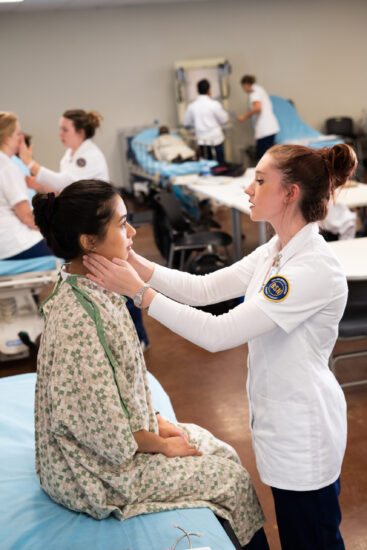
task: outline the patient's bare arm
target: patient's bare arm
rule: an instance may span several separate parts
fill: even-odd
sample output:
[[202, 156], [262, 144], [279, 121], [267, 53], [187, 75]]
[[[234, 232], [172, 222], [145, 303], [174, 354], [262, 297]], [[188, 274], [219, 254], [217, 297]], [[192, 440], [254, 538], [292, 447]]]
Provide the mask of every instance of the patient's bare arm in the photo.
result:
[[30, 229], [38, 230], [38, 227], [35, 225], [33, 213], [27, 200], [23, 200], [15, 204], [13, 207], [14, 212], [21, 222], [28, 226]]

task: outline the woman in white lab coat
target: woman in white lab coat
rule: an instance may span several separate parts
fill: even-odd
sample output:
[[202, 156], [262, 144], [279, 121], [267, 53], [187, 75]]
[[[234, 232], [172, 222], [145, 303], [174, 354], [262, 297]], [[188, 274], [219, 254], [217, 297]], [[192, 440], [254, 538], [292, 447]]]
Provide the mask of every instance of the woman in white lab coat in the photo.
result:
[[81, 109], [66, 110], [59, 121], [59, 135], [62, 143], [67, 149], [60, 162], [60, 171], [56, 172], [41, 165], [34, 160], [32, 154], [32, 148], [27, 148], [24, 144], [20, 150], [20, 157], [30, 170], [32, 177], [25, 178], [28, 186], [37, 191], [50, 191], [59, 192], [72, 182], [84, 179], [99, 179], [105, 181], [109, 179], [107, 164], [103, 153], [92, 140], [96, 130], [100, 125], [102, 118], [100, 114], [95, 111], [85, 111]]
[[[245, 191], [250, 196], [252, 221], [268, 221], [277, 233], [271, 240], [240, 261], [229, 267], [204, 277], [199, 277], [155, 265], [131, 251], [127, 263], [116, 259], [112, 263], [93, 255], [86, 257], [85, 262], [92, 280], [118, 292], [134, 297], [135, 303], [150, 309], [148, 314], [192, 342], [213, 352], [228, 349], [248, 342], [249, 352], [247, 389], [250, 407], [251, 428], [257, 465], [262, 481], [271, 487], [274, 498], [282, 550], [343, 550], [344, 546], [339, 529], [341, 515], [338, 501], [340, 472], [346, 444], [346, 405], [343, 392], [328, 366], [328, 360], [338, 335], [338, 324], [345, 308], [347, 297], [347, 283], [338, 260], [318, 232], [317, 222], [326, 216], [329, 200], [335, 189], [343, 185], [354, 171], [357, 162], [354, 151], [344, 143], [328, 149], [317, 150], [295, 145], [282, 145], [271, 148], [257, 165], [255, 180]], [[227, 314], [216, 317], [183, 304], [198, 306], [244, 295], [246, 300]]]
[[52, 254], [35, 224], [33, 214], [29, 202], [28, 190], [22, 174], [18, 167], [12, 162], [11, 157], [18, 153], [20, 145], [24, 139], [17, 116], [9, 112], [0, 111], [0, 259], [28, 259]]

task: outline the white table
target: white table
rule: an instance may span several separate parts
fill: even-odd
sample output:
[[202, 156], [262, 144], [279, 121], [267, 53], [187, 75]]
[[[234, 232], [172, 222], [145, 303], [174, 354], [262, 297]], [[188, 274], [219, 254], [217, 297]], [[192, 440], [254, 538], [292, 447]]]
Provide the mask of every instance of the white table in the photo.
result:
[[[208, 198], [213, 199], [231, 209], [232, 227], [234, 250], [234, 260], [236, 261], [242, 258], [242, 241], [241, 212], [250, 215], [250, 210], [249, 197], [243, 190], [253, 181], [255, 172], [254, 167], [246, 170], [245, 174], [241, 177], [236, 178], [212, 176], [202, 177], [198, 175], [193, 175], [173, 178], [172, 183], [175, 185], [186, 186], [191, 190]], [[266, 243], [266, 226], [265, 222], [259, 222], [259, 244]]]
[[[242, 177], [235, 178], [212, 176], [203, 177], [197, 174], [186, 176], [177, 176], [171, 180], [174, 185], [186, 186], [191, 190], [204, 196], [215, 200], [231, 209], [233, 241], [234, 241], [234, 260], [236, 261], [242, 258], [242, 243], [241, 212], [250, 215], [250, 208], [248, 195], [243, 191], [253, 180], [255, 175], [255, 168], [249, 168]], [[336, 202], [346, 205], [348, 208], [367, 207], [367, 185], [359, 182], [357, 186], [344, 188], [337, 192], [335, 198]], [[266, 243], [266, 226], [265, 222], [259, 222], [259, 244]]]
[[328, 243], [338, 258], [342, 266], [347, 279], [350, 280], [367, 280], [367, 237], [336, 241]]
[[362, 183], [358, 183], [356, 187], [347, 187], [343, 188], [339, 191], [336, 191], [336, 202], [346, 205], [348, 208], [352, 208], [363, 207], [367, 206], [367, 185]]

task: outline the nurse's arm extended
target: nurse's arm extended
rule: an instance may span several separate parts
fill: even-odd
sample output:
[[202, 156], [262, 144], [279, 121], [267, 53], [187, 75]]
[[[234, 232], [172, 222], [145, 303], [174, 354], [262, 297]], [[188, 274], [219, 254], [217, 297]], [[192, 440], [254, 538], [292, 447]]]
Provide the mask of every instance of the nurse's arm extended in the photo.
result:
[[[229, 299], [243, 296], [251, 279], [256, 263], [257, 254], [261, 254], [261, 249], [257, 249], [257, 251], [228, 267], [204, 276], [197, 276], [184, 272], [167, 268], [153, 263], [130, 250], [128, 258], [128, 263], [121, 260], [115, 259], [111, 262], [104, 258], [95, 254], [91, 254], [84, 259], [85, 267], [98, 279], [92, 279], [107, 288], [122, 294], [129, 295], [124, 285], [129, 282], [132, 275], [126, 268], [129, 264], [133, 267], [139, 278], [140, 287], [144, 282], [148, 282], [152, 287], [163, 294], [183, 303], [196, 306], [216, 303]], [[120, 270], [122, 266], [126, 266], [124, 270]]]
[[74, 179], [71, 174], [65, 172], [61, 173], [50, 170], [42, 166], [33, 159], [32, 150], [32, 146], [27, 147], [23, 140], [20, 146], [19, 156], [29, 169], [33, 177], [27, 177], [26, 179], [28, 187], [40, 192], [48, 190], [60, 192], [63, 188], [72, 183]]
[[261, 106], [261, 102], [259, 101], [255, 101], [253, 105], [252, 109], [245, 113], [237, 116], [237, 120], [240, 122], [242, 122], [254, 115], [260, 112], [262, 107]]
[[[214, 316], [210, 314], [176, 302], [165, 296], [156, 292], [153, 288], [149, 288], [144, 292], [142, 306], [150, 309], [148, 314], [178, 334], [208, 351], [215, 352], [236, 347], [272, 330], [277, 326], [252, 300], [246, 301], [235, 308], [228, 313], [220, 316]], [[133, 297], [139, 291], [142, 285], [142, 280], [130, 264], [121, 260], [116, 263], [112, 263], [103, 258], [93, 255], [83, 259], [85, 265], [94, 275], [88, 273], [88, 278], [109, 289]], [[185, 273], [165, 269], [163, 274], [170, 273], [177, 282], [182, 281]], [[199, 280], [205, 278], [189, 276], [191, 280]], [[219, 272], [225, 272], [225, 268]]]

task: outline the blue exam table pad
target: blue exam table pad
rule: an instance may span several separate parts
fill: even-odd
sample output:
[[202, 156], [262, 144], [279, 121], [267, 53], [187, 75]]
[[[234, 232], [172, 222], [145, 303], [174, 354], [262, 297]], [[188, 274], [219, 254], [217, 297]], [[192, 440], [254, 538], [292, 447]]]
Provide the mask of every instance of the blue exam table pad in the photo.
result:
[[56, 269], [56, 264], [57, 258], [53, 256], [44, 256], [35, 258], [20, 260], [0, 260], [0, 276], [5, 276], [18, 274], [27, 272], [42, 271], [51, 270]]
[[[137, 161], [144, 170], [150, 174], [154, 175], [159, 174], [163, 177], [167, 177], [197, 173], [201, 173], [205, 166], [212, 167], [218, 165], [217, 161], [213, 160], [188, 161], [180, 164], [174, 163], [165, 163], [155, 160], [152, 154], [147, 152], [148, 146], [158, 137], [159, 133], [158, 128], [147, 128], [138, 133], [131, 141], [131, 146]], [[172, 135], [178, 135], [174, 133]]]
[[[36, 374], [30, 373], [0, 379], [0, 549], [6, 550], [168, 550], [183, 532], [170, 525], [173, 522], [189, 531], [203, 533], [203, 537], [192, 537], [193, 548], [208, 546], [213, 550], [234, 550], [233, 546], [214, 514], [207, 508], [176, 510], [137, 516], [121, 522], [113, 517], [98, 521], [84, 514], [71, 511], [52, 501], [40, 487], [35, 470], [34, 443], [34, 398]], [[168, 420], [175, 421], [175, 415], [168, 396], [155, 378], [149, 373], [149, 381], [153, 397], [154, 405]], [[178, 543], [177, 550], [184, 550], [190, 546], [186, 539]]]

